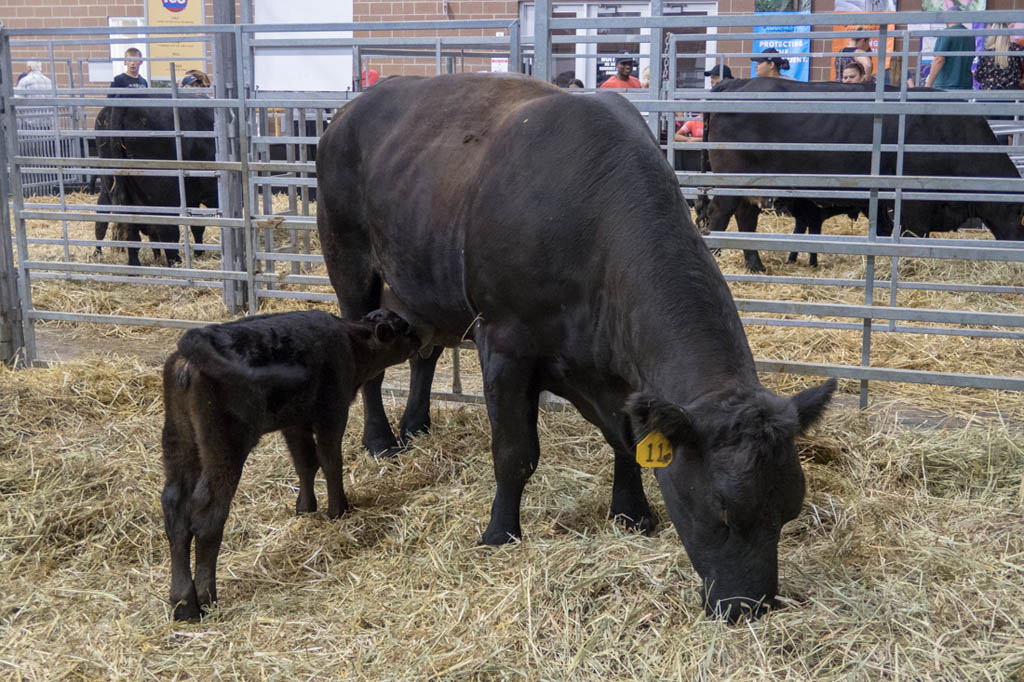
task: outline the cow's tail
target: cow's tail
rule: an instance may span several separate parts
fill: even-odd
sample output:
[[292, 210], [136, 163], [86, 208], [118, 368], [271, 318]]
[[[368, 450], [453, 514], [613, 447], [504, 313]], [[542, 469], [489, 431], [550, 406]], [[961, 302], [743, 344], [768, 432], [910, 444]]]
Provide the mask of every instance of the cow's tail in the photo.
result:
[[193, 329], [186, 332], [178, 342], [178, 351], [197, 371], [214, 379], [233, 384], [258, 385], [270, 388], [293, 389], [308, 381], [308, 373], [302, 366], [291, 364], [276, 364], [259, 367], [253, 367], [234, 361], [220, 353], [211, 341], [209, 333], [203, 329]]

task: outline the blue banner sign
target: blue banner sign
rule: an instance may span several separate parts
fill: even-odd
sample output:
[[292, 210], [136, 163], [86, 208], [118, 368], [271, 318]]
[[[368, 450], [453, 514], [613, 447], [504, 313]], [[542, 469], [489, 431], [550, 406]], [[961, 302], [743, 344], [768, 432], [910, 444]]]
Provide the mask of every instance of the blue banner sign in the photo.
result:
[[[810, 38], [788, 38], [784, 34], [798, 32], [810, 32], [810, 25], [779, 25], [777, 26], [754, 26], [754, 33], [772, 34], [772, 36], [753, 40], [753, 52], [759, 53], [768, 48], [774, 48], [781, 53], [797, 53], [810, 54]], [[810, 56], [800, 57], [790, 56], [785, 58], [790, 62], [790, 68], [780, 71], [783, 77], [805, 82], [809, 81], [810, 63]], [[806, 14], [809, 12], [754, 12], [758, 14]], [[751, 70], [751, 77], [755, 76], [756, 64], [752, 63]]]

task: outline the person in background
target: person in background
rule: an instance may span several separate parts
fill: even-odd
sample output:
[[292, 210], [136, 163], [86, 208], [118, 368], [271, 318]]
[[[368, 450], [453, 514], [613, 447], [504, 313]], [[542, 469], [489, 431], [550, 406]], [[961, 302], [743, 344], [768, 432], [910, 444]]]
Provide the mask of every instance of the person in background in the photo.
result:
[[[985, 52], [1018, 52], [1020, 55], [1004, 55], [994, 56], [985, 54], [979, 55], [975, 76], [980, 88], [984, 90], [1012, 90], [1024, 88], [1024, 47], [1017, 43], [1012, 41], [1009, 34], [987, 35], [984, 44]], [[988, 27], [994, 29], [1005, 29], [1009, 27], [1004, 23], [996, 23]]]
[[18, 79], [15, 90], [52, 90], [52, 83], [51, 79], [42, 73], [42, 63], [39, 61], [29, 61], [27, 64], [28, 71]]
[[379, 80], [379, 72], [367, 66], [367, 69], [364, 70], [362, 74], [362, 87], [365, 88], [372, 86]]
[[570, 89], [583, 89], [584, 85], [582, 81], [574, 78], [569, 83], [567, 87]]
[[698, 114], [696, 118], [687, 120], [675, 131], [674, 140], [678, 142], [701, 142], [703, 137], [704, 127], [702, 114]]
[[[850, 45], [842, 49], [840, 53], [853, 53], [846, 56], [842, 55], [838, 56], [835, 61], [835, 80], [842, 80], [843, 71], [848, 63], [855, 61], [860, 64], [866, 77], [865, 80], [871, 76], [873, 71], [873, 67], [871, 59], [869, 55], [871, 51], [870, 38], [867, 34], [852, 37], [850, 40]], [[856, 31], [864, 31], [863, 27], [858, 27]]]
[[211, 82], [207, 74], [197, 69], [192, 69], [187, 71], [180, 84], [183, 87], [209, 88], [211, 86]]
[[902, 56], [896, 55], [889, 57], [889, 65], [886, 72], [886, 83], [900, 88], [900, 78], [905, 79], [907, 88], [914, 88], [914, 82], [912, 72], [908, 69], [904, 68]]
[[650, 88], [650, 66], [644, 68], [640, 80], [642, 88]]
[[[973, 80], [971, 70], [971, 66], [974, 60], [975, 40], [974, 36], [968, 35], [953, 36], [945, 35], [940, 35], [935, 43], [934, 52], [961, 52], [966, 54], [958, 55], [936, 55], [931, 63], [930, 70], [924, 86], [950, 90], [973, 90]], [[967, 29], [962, 23], [948, 24], [945, 31]]]
[[858, 62], [852, 59], [843, 69], [841, 82], [846, 83], [862, 83], [867, 81], [866, 76], [862, 65]]
[[[983, 54], [979, 56], [975, 76], [981, 90], [1019, 90], [1024, 88], [1024, 47], [1011, 40], [1010, 34], [987, 35], [984, 43], [985, 53], [996, 52], [1017, 52], [1013, 55], [999, 55]], [[1010, 135], [997, 135], [997, 139], [1000, 144], [1010, 144]], [[991, 115], [986, 117], [991, 120], [1002, 120], [1013, 119], [1008, 115]], [[996, 23], [988, 27], [994, 29], [1005, 29], [1009, 26], [1004, 23]]]
[[641, 82], [632, 74], [634, 67], [634, 63], [632, 57], [620, 57], [616, 59], [617, 70], [616, 74], [608, 78], [600, 85], [600, 89], [615, 89], [642, 88]]
[[[13, 91], [15, 97], [45, 97], [53, 92], [53, 81], [42, 73], [42, 63], [38, 61], [29, 61], [27, 64], [28, 70], [24, 76], [19, 79]], [[54, 108], [46, 106], [31, 106], [19, 105], [18, 109], [17, 126], [19, 130], [48, 130], [52, 127]]]
[[[148, 80], [141, 76], [139, 70], [143, 61], [142, 53], [138, 48], [130, 47], [125, 52], [124, 62], [125, 68], [125, 72], [116, 76], [110, 84], [109, 88], [149, 88]], [[120, 95], [111, 94], [107, 97], [116, 97]]]
[[704, 76], [710, 78], [710, 82], [712, 89], [719, 82], [722, 80], [732, 79], [733, 75], [730, 68], [726, 65], [722, 64], [717, 64], [711, 69], [704, 72]]
[[[787, 59], [779, 57], [763, 56], [753, 59], [755, 65], [755, 77], [770, 78], [780, 78], [782, 70], [790, 69], [790, 64]], [[774, 48], [768, 48], [762, 51], [762, 55], [778, 54], [778, 50]]]

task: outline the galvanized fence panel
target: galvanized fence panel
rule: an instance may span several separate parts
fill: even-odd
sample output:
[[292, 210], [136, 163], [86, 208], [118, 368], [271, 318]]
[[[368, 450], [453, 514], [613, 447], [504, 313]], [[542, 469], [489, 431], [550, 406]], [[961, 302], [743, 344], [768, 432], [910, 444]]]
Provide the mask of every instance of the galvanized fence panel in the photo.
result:
[[[70, 145], [34, 150], [20, 147], [21, 139], [8, 130], [17, 252], [25, 255], [17, 264], [27, 357], [35, 358], [33, 323], [37, 320], [178, 327], [203, 324], [197, 320], [88, 314], [33, 308], [31, 279], [57, 278], [75, 282], [144, 283], [154, 286], [224, 287], [227, 309], [257, 312], [263, 299], [334, 302], [315, 244], [315, 148], [332, 112], [359, 94], [359, 78], [348, 92], [264, 92], [254, 89], [255, 50], [352, 50], [358, 74], [368, 56], [432, 61], [435, 73], [459, 71], [495, 55], [508, 57], [511, 69], [547, 71], [552, 44], [629, 42], [644, 45], [652, 64], [651, 90], [627, 94], [657, 133], [680, 111], [784, 111], [829, 114], [867, 113], [876, 118], [936, 112], [936, 104], [908, 91], [824, 96], [814, 103], [766, 94], [732, 99], [698, 88], [675, 88], [678, 44], [764, 36], [715, 31], [793, 22], [791, 16], [658, 16], [608, 19], [552, 19], [548, 2], [539, 2], [532, 42], [520, 39], [518, 22], [397, 22], [312, 25], [195, 27], [197, 40], [231, 40], [231, 48], [220, 48], [214, 67], [215, 97], [184, 103], [176, 87], [151, 91], [158, 99], [117, 102], [125, 106], [213, 107], [217, 114], [217, 161], [102, 160], [76, 152], [106, 134], [82, 127], [87, 113], [108, 102], [105, 88], [67, 87], [32, 104], [67, 112], [57, 137]], [[900, 291], [928, 290], [1023, 295], [1024, 282], [990, 284], [902, 281], [896, 276], [876, 278], [875, 258], [893, 262], [908, 257], [1024, 263], [1022, 244], [972, 240], [877, 238], [878, 201], [931, 199], [939, 189], [947, 201], [1024, 201], [1022, 180], [885, 176], [873, 174], [823, 177], [808, 173], [779, 178], [752, 173], [727, 175], [681, 171], [676, 174], [687, 197], [702, 192], [755, 196], [864, 198], [872, 203], [870, 232], [863, 236], [821, 236], [715, 233], [705, 237], [712, 248], [854, 254], [866, 258], [865, 276], [860, 279], [771, 275], [729, 275], [731, 281], [863, 289], [863, 305], [829, 305], [780, 300], [737, 300], [745, 324], [861, 331], [863, 342], [860, 366], [759, 360], [759, 369], [852, 378], [866, 381], [897, 381], [1024, 390], [1024, 377], [956, 374], [871, 366], [871, 338], [878, 333], [952, 335], [1015, 339], [1024, 338], [1024, 315], [963, 310], [924, 310], [895, 304]], [[82, 252], [103, 244], [132, 244], [70, 237], [66, 231], [61, 239], [32, 237], [25, 228], [28, 220], [94, 221], [99, 215], [117, 222], [218, 227], [223, 231], [221, 246], [191, 244], [184, 229], [186, 261], [180, 268], [89, 263]], [[208, 176], [243, 178], [236, 203], [219, 209], [176, 208], [143, 210], [121, 206], [66, 205], [63, 190], [76, 178], [107, 174], [157, 175], [179, 179]], [[1017, 138], [1010, 157], [1020, 160], [1020, 107], [988, 94], [929, 93], [928, 100], [941, 100], [944, 115], [1016, 116], [997, 125]], [[110, 41], [108, 29], [54, 29], [4, 32], [4, 68], [10, 73], [9, 40], [31, 39], [48, 46], [65, 41]], [[941, 23], [936, 13], [900, 13], [893, 15], [801, 15], [800, 22], [817, 27], [855, 23], [909, 24]], [[29, 206], [23, 202], [30, 173], [46, 170], [57, 176], [58, 200]], [[886, 145], [877, 134], [873, 143], [836, 149], [873, 153], [922, 151], [921, 145]], [[336, 30], [368, 31], [370, 37], [309, 39], [302, 34]], [[223, 258], [218, 269], [193, 268], [191, 257], [204, 251]], [[62, 246], [61, 261], [32, 258], [33, 246]], [[706, 60], [757, 55], [706, 49], [686, 56]], [[450, 31], [506, 28], [505, 37], [466, 37]], [[966, 21], [1008, 21], [1012, 12], [965, 14]], [[1007, 148], [956, 146], [944, 151], [983, 153]], [[875, 305], [875, 288], [891, 290], [891, 305]], [[552, 35], [570, 28], [602, 31], [603, 35]], [[662, 146], [671, 162], [679, 146], [669, 134]], [[849, 32], [814, 31], [813, 38], [850, 36]], [[16, 130], [16, 109], [5, 110], [5, 123]], [[171, 131], [149, 135], [180, 140], [188, 133]], [[687, 151], [724, 146], [709, 143], [687, 143]], [[290, 38], [265, 39], [258, 33], [292, 33]], [[274, 196], [287, 196], [287, 208], [274, 209]], [[412, 31], [436, 31], [436, 37], [402, 36]], [[398, 37], [376, 38], [375, 31], [399, 31]], [[584, 46], [581, 56], [596, 59], [598, 51]], [[778, 150], [799, 151], [802, 145], [777, 145]], [[147, 40], [156, 41], [165, 30], [153, 29]], [[915, 32], [897, 32], [905, 45]], [[642, 34], [615, 32], [640, 28]]]

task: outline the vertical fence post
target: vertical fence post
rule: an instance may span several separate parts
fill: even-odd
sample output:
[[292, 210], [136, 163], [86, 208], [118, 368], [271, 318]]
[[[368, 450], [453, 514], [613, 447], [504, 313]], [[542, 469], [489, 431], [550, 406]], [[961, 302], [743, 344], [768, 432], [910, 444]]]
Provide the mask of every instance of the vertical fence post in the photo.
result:
[[[13, 104], [13, 89], [10, 38], [0, 21], [0, 131], [3, 135], [0, 145], [0, 195], [3, 216], [0, 222], [0, 361], [15, 360], [20, 349], [24, 349], [23, 363], [31, 365], [35, 358], [35, 345], [34, 330], [28, 317], [31, 306], [29, 282], [24, 263], [28, 256], [23, 219], [19, 217], [15, 219], [15, 234], [12, 235], [9, 206], [9, 201], [13, 200], [14, 215], [18, 216], [23, 209], [23, 190], [21, 173], [12, 157], [18, 153], [16, 108]], [[14, 251], [15, 237], [18, 251], [18, 265], [14, 265]], [[9, 162], [11, 170], [10, 176], [6, 171]]]
[[551, 81], [551, 40], [550, 25], [552, 10], [552, 0], [535, 0], [534, 51], [533, 75], [545, 81]]
[[[14, 264], [13, 251], [13, 237], [8, 206], [10, 194], [10, 183], [6, 170], [8, 161], [7, 146], [8, 137], [5, 133], [0, 139], [0, 199], [2, 199], [2, 217], [0, 217], [0, 362], [10, 362], [14, 360], [18, 351], [24, 346], [23, 335], [21, 327], [22, 319], [17, 288], [17, 276]], [[0, 66], [0, 128], [6, 132], [7, 126], [15, 124], [8, 117], [8, 100], [11, 74], [10, 61], [6, 59]], [[0, 36], [5, 31], [0, 24]], [[4, 55], [5, 59], [9, 53], [5, 49]]]
[[[664, 93], [662, 87], [662, 72], [663, 44], [665, 32], [663, 28], [651, 28], [650, 32], [649, 55], [649, 95], [651, 99], [661, 100]], [[663, 117], [661, 112], [649, 112], [648, 122], [656, 140], [660, 140], [661, 123]], [[651, 0], [651, 17], [663, 17], [663, 0]], [[670, 156], [669, 163], [673, 161]], [[636, 65], [639, 69], [639, 61]]]
[[525, 72], [522, 61], [521, 44], [521, 33], [519, 20], [517, 19], [510, 24], [509, 29], [509, 48], [510, 52], [509, 59], [509, 70], [521, 73]]
[[[880, 172], [881, 153], [880, 148], [882, 139], [883, 115], [876, 112], [873, 116], [872, 143], [872, 151], [870, 172], [873, 177], [877, 177]], [[881, 23], [879, 37], [879, 48], [877, 63], [879, 71], [876, 75], [876, 84], [874, 92], [875, 102], [880, 102], [884, 94], [884, 76], [879, 69], [884, 69], [885, 51], [885, 41], [887, 37], [887, 26]], [[880, 208], [878, 198], [878, 187], [873, 185], [870, 189], [869, 210], [869, 241], [875, 241], [877, 237], [877, 222]], [[866, 257], [865, 282], [865, 305], [872, 306], [874, 301], [875, 257], [870, 255]], [[872, 318], [866, 317], [863, 321], [861, 366], [870, 367], [870, 359], [872, 324]], [[863, 378], [860, 383], [859, 405], [863, 409], [868, 406], [869, 382]]]
[[[214, 83], [215, 97], [221, 99], [238, 97], [238, 64], [236, 59], [235, 38], [234, 33], [217, 33], [214, 40]], [[215, 108], [215, 123], [217, 154], [217, 162], [238, 161], [238, 128], [244, 123], [232, 118], [233, 107], [226, 106]], [[220, 171], [218, 179], [219, 204], [221, 215], [226, 218], [241, 218], [242, 178], [237, 171]], [[244, 269], [245, 249], [244, 230], [229, 227], [221, 229], [222, 268], [237, 271]], [[235, 314], [245, 307], [245, 290], [237, 280], [230, 279], [224, 281], [224, 302], [229, 312]], [[232, 0], [214, 0], [214, 24], [235, 24], [235, 8]]]

